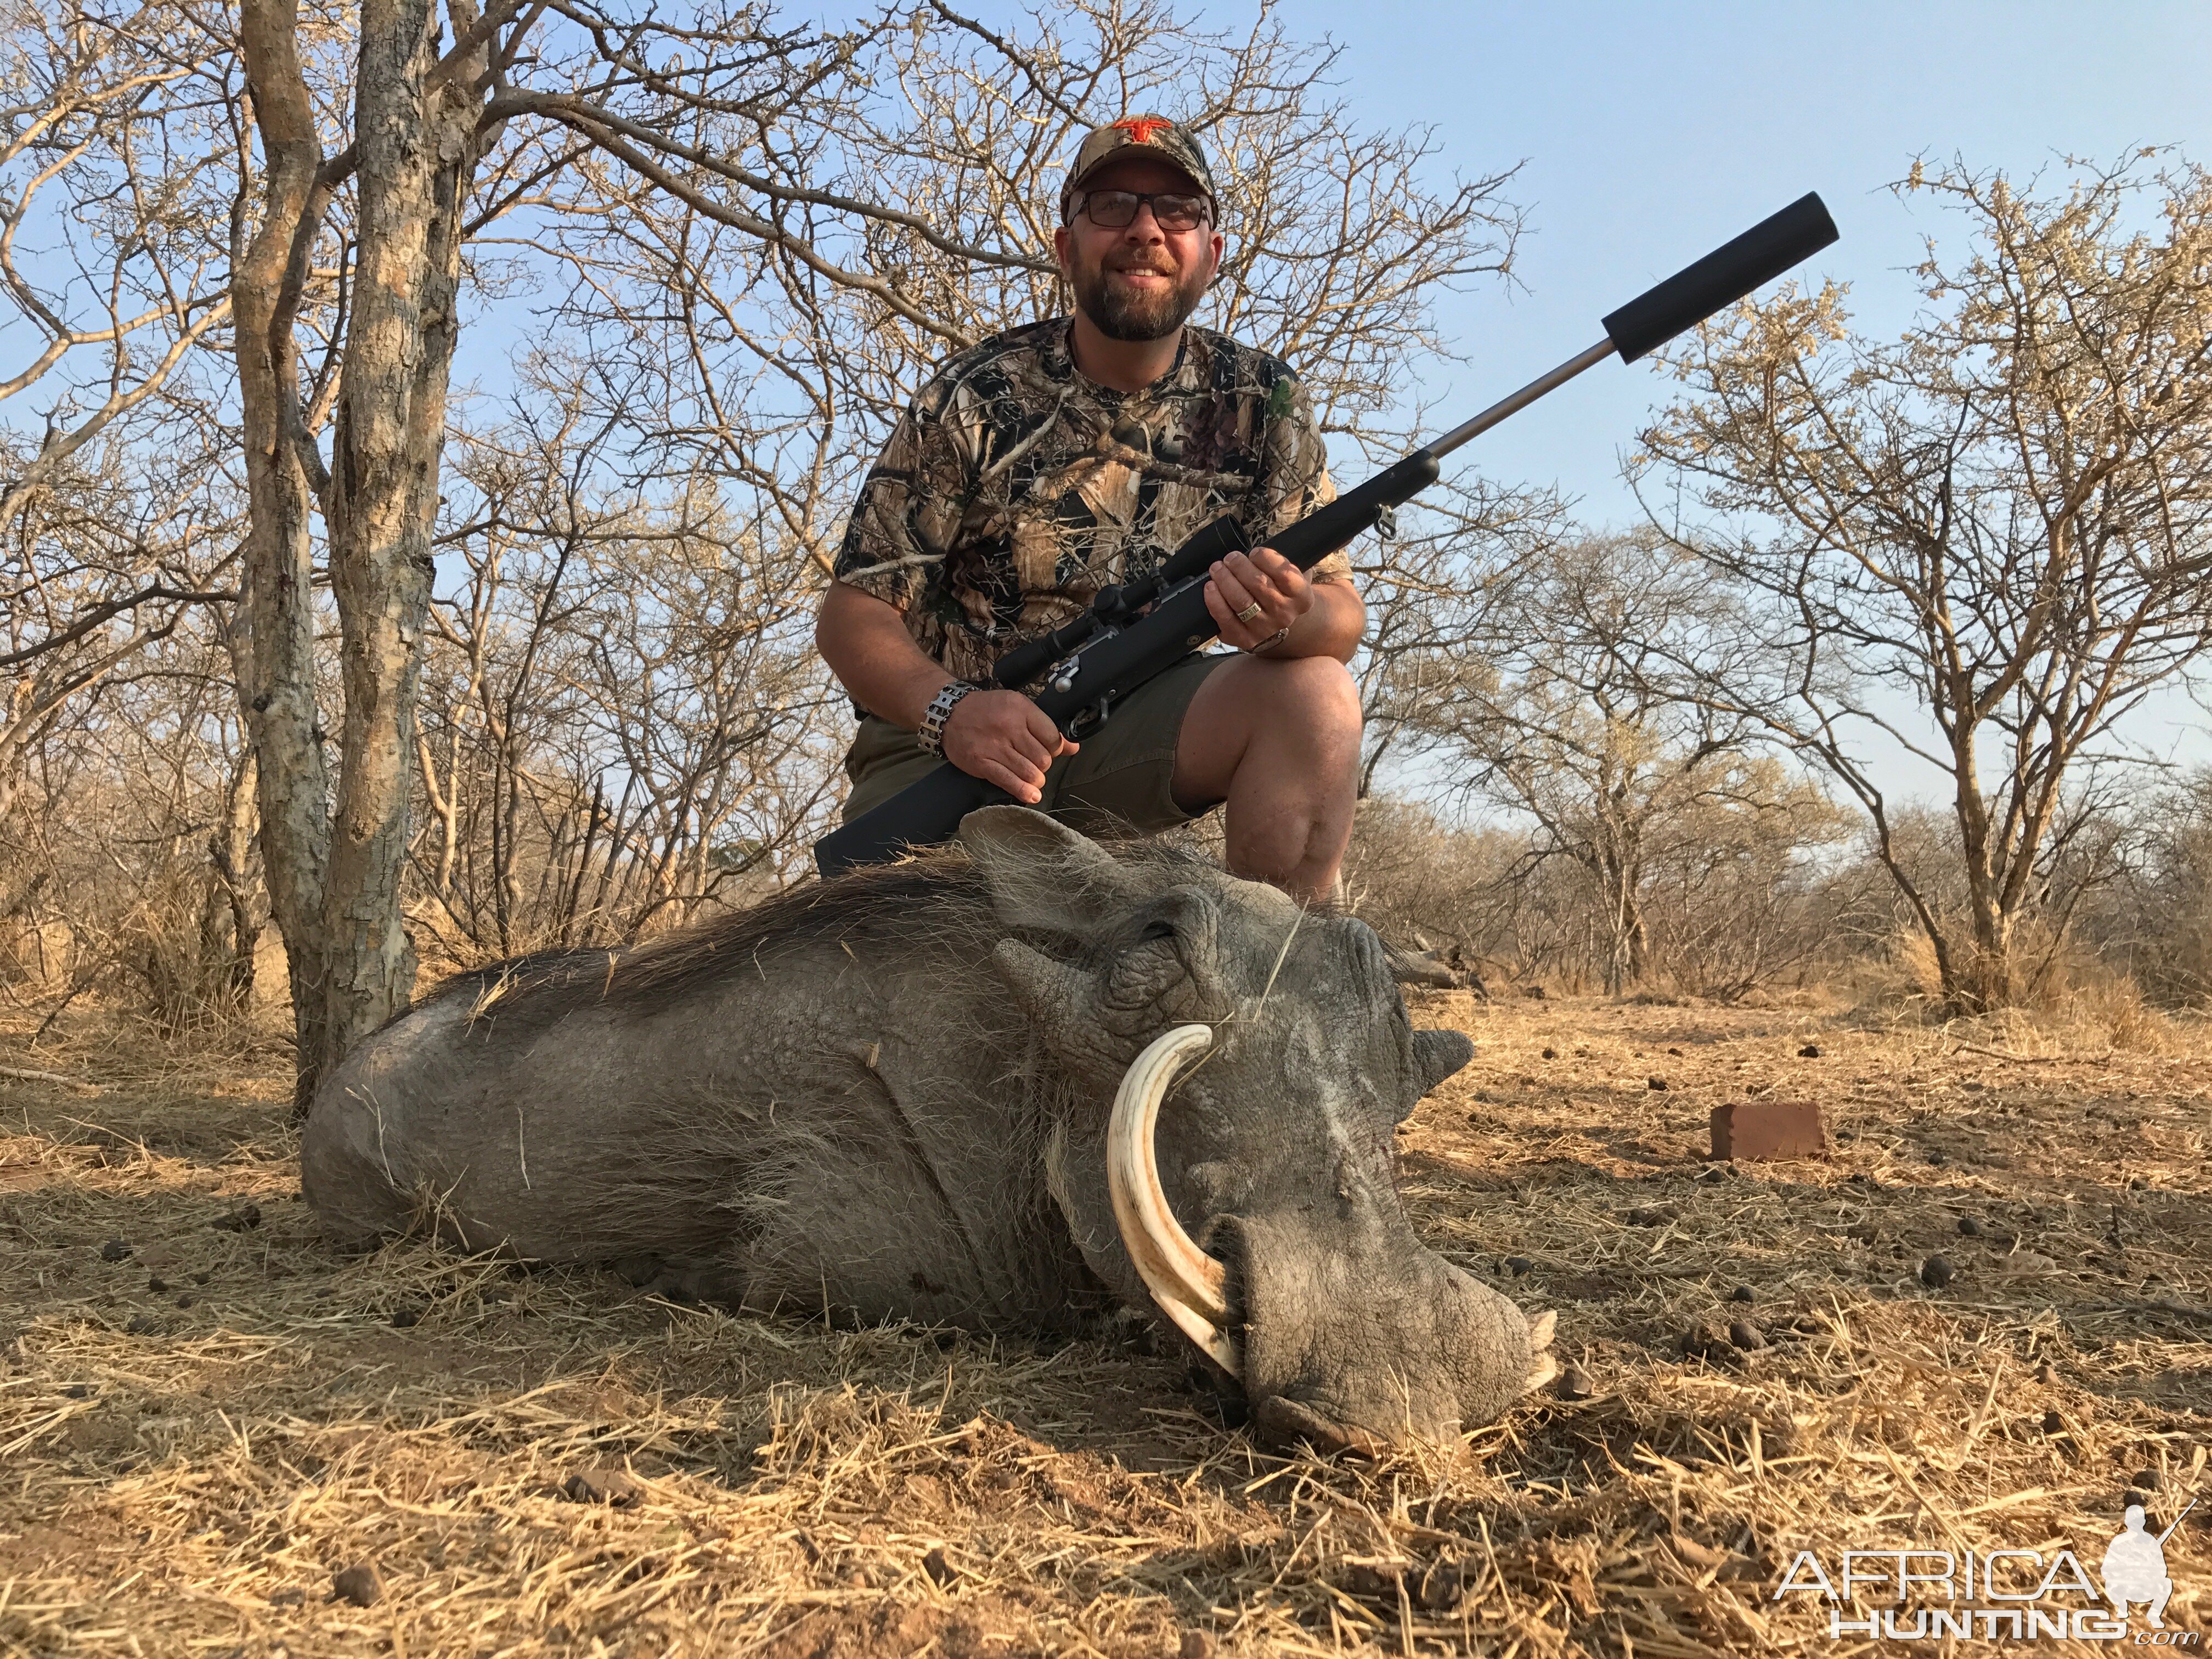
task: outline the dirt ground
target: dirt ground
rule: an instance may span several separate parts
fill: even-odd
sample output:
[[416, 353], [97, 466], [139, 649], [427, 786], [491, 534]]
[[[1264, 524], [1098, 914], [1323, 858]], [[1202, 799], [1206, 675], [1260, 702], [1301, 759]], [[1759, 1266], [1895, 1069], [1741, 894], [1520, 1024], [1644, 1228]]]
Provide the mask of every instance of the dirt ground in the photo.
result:
[[[89, 1079], [100, 1093], [0, 1078], [0, 1653], [47, 1655], [931, 1655], [1106, 1654], [1842, 1652], [1816, 1595], [1773, 1596], [1800, 1550], [1836, 1573], [1844, 1548], [2072, 1550], [2094, 1573], [2133, 1489], [2160, 1531], [2212, 1480], [2212, 1217], [2205, 1205], [2212, 1033], [2139, 1021], [2115, 1052], [2094, 1029], [1893, 1026], [1839, 1011], [1642, 1006], [1429, 994], [1416, 1017], [1474, 1034], [1478, 1060], [1425, 1103], [1403, 1139], [1406, 1197], [1430, 1243], [1531, 1308], [1559, 1310], [1559, 1352], [1587, 1375], [1586, 1398], [1547, 1391], [1469, 1437], [1463, 1455], [1334, 1465], [1259, 1450], [1146, 1335], [1048, 1348], [912, 1328], [845, 1332], [667, 1305], [595, 1273], [522, 1271], [410, 1243], [347, 1260], [322, 1246], [298, 1192], [278, 1068], [216, 1065], [87, 1032], [24, 1055], [24, 1031], [0, 1031], [0, 1064]], [[1723, 1167], [1702, 1161], [1711, 1107], [1753, 1094], [1820, 1102], [1836, 1138], [1831, 1159]], [[2212, 1504], [2168, 1538], [2169, 1628], [2196, 1632], [2212, 1613]]]

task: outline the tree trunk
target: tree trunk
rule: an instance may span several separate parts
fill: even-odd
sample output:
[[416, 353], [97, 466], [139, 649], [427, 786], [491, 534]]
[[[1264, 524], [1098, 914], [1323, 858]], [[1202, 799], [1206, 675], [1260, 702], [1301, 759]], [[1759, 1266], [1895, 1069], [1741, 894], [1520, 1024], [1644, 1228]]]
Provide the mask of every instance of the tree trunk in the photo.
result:
[[295, 15], [289, 0], [243, 0], [240, 36], [265, 161], [259, 228], [234, 266], [232, 291], [249, 510], [241, 597], [229, 635], [246, 726], [255, 758], [263, 861], [272, 913], [287, 952], [296, 1054], [295, 1107], [305, 1110], [325, 1050], [325, 947], [322, 915], [329, 833], [328, 787], [316, 703], [309, 479], [289, 433], [296, 418], [297, 371], [289, 320], [278, 318], [289, 252], [322, 161], [297, 50]]
[[[359, 155], [359, 255], [337, 403], [329, 511], [332, 586], [339, 611], [345, 714], [342, 763], [323, 908], [328, 972], [325, 1064], [408, 1006], [416, 961], [404, 928], [398, 889], [409, 835], [420, 652], [434, 574], [432, 543], [449, 375], [455, 341], [463, 206], [477, 155], [478, 61], [434, 82], [438, 27], [428, 0], [364, 0], [355, 132]], [[457, 32], [473, 23], [473, 9], [453, 7]]]
[[1603, 968], [1607, 994], [1617, 997], [1643, 981], [1649, 970], [1650, 933], [1637, 894], [1641, 874], [1624, 869], [1608, 859], [1599, 873], [1601, 898], [1607, 921], [1607, 958]]
[[1988, 806], [1979, 786], [1973, 727], [1961, 717], [1960, 731], [1954, 744], [1955, 788], [1954, 814], [1960, 833], [1972, 951], [1966, 961], [1954, 963], [1942, 988], [1948, 1013], [1978, 1015], [2010, 1004], [2015, 998], [2011, 950], [2013, 919], [2002, 902], [2003, 885], [2000, 849], [1994, 847]]
[[224, 976], [224, 994], [233, 1012], [243, 1012], [251, 1006], [256, 976], [256, 957], [262, 925], [257, 913], [250, 859], [258, 813], [255, 811], [254, 758], [250, 746], [243, 756], [231, 787], [224, 824], [210, 840], [210, 852], [229, 909], [230, 953]]

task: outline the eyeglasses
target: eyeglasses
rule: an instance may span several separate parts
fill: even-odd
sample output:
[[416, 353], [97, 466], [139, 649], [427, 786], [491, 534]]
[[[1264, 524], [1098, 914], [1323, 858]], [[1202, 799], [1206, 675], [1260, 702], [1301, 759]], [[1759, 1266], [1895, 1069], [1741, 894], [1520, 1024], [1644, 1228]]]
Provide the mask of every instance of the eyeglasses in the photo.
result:
[[1145, 193], [1118, 190], [1104, 190], [1084, 193], [1077, 213], [1089, 215], [1094, 224], [1105, 228], [1123, 228], [1133, 223], [1140, 205], [1150, 204], [1156, 223], [1162, 231], [1180, 232], [1194, 229], [1207, 222], [1207, 202], [1203, 196], [1182, 192]]

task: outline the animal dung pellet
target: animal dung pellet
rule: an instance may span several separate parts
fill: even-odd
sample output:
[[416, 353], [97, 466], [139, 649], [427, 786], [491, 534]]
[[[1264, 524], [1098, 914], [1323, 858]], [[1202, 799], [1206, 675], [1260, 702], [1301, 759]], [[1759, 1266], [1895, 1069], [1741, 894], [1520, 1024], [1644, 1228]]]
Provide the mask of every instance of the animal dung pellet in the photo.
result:
[[1541, 1057], [1547, 1060], [1557, 1058], [1556, 1052], [1553, 1048], [1547, 1047], [1541, 1050]]
[[1751, 1352], [1765, 1349], [1767, 1344], [1764, 1334], [1756, 1325], [1747, 1320], [1738, 1319], [1729, 1324], [1728, 1334], [1730, 1345], [1741, 1351]]
[[1647, 1077], [1646, 1085], [1648, 1091], [1662, 1091], [1668, 1088], [1668, 1084], [1664, 1078], [1656, 1075]]
[[1957, 1222], [1957, 1230], [1963, 1237], [1983, 1237], [1985, 1231], [1983, 1223], [1977, 1218], [1970, 1214], [1959, 1216]]
[[1815, 1103], [1762, 1100], [1729, 1103], [1715, 1108], [1711, 1115], [1711, 1156], [1717, 1160], [1773, 1160], [1822, 1156], [1828, 1148], [1820, 1109]]
[[107, 1242], [101, 1246], [100, 1255], [102, 1261], [109, 1262], [119, 1262], [129, 1259], [134, 1253], [134, 1247], [123, 1239], [118, 1238]]
[[1585, 1401], [1594, 1396], [1595, 1390], [1594, 1382], [1586, 1371], [1577, 1365], [1569, 1364], [1562, 1370], [1554, 1385], [1554, 1393], [1559, 1398], [1569, 1401]]
[[1506, 1273], [1516, 1277], [1525, 1275], [1532, 1270], [1534, 1264], [1530, 1259], [1520, 1256], [1505, 1258], [1503, 1266]]
[[213, 1221], [211, 1224], [217, 1229], [234, 1232], [241, 1232], [259, 1227], [263, 1218], [258, 1205], [249, 1202], [235, 1208]]
[[2046, 1410], [2042, 1418], [2042, 1429], [2046, 1435], [2057, 1437], [2065, 1432], [2064, 1419], [2056, 1408]]
[[1716, 1356], [1728, 1351], [1731, 1346], [1727, 1334], [1717, 1325], [1708, 1322], [1698, 1322], [1686, 1328], [1678, 1340], [1678, 1349], [1684, 1357], [1692, 1358]]
[[1198, 1630], [1188, 1630], [1182, 1633], [1178, 1647], [1179, 1659], [1212, 1659], [1214, 1646], [1212, 1638], [1207, 1632]]
[[1440, 1561], [1431, 1565], [1421, 1573], [1413, 1588], [1413, 1601], [1425, 1611], [1435, 1613], [1447, 1612], [1457, 1607], [1462, 1599], [1464, 1589], [1464, 1571], [1460, 1563], [1450, 1561]]
[[559, 1488], [561, 1494], [574, 1502], [601, 1504], [617, 1509], [634, 1506], [644, 1494], [642, 1486], [623, 1470], [606, 1468], [574, 1470], [565, 1478]]
[[373, 1565], [364, 1562], [343, 1569], [333, 1575], [331, 1600], [344, 1600], [356, 1607], [367, 1607], [374, 1605], [382, 1598], [383, 1588], [380, 1577]]
[[1823, 1052], [1816, 1043], [1806, 1043], [1797, 1051], [1799, 1058], [1816, 1059], [1821, 1057]]
[[940, 1545], [932, 1548], [924, 1557], [922, 1565], [931, 1579], [941, 1587], [949, 1586], [957, 1576], [956, 1569], [950, 1564], [945, 1547]]
[[1354, 1595], [1394, 1602], [1403, 1582], [1404, 1564], [1393, 1561], [1356, 1561], [1348, 1565], [1345, 1577], [1345, 1588]]
[[1941, 1288], [1948, 1284], [1955, 1274], [1953, 1265], [1942, 1255], [1931, 1255], [1922, 1262], [1919, 1268], [1919, 1278], [1923, 1284], [1932, 1288]]
[[1741, 1304], [1750, 1304], [1755, 1300], [1755, 1294], [1749, 1285], [1739, 1285], [1731, 1291], [1729, 1299], [1732, 1302]]
[[2130, 1477], [2130, 1486], [2146, 1492], [2154, 1492], [2161, 1489], [2162, 1480], [2160, 1474], [2158, 1470], [2147, 1468], [2137, 1472]]

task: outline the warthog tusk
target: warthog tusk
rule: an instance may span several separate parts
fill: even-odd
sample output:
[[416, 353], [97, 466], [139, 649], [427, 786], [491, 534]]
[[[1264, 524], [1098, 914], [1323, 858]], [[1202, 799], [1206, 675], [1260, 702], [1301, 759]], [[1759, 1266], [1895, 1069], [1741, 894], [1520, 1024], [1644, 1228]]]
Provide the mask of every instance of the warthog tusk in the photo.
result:
[[1230, 1320], [1223, 1265], [1199, 1249], [1175, 1218], [1165, 1198], [1157, 1164], [1155, 1133], [1158, 1111], [1185, 1056], [1210, 1046], [1213, 1034], [1206, 1024], [1188, 1024], [1174, 1029], [1151, 1043], [1128, 1068], [1119, 1087], [1109, 1127], [1107, 1158], [1110, 1199], [1124, 1244], [1152, 1297], [1172, 1322], [1234, 1377], [1242, 1377], [1240, 1346], [1224, 1328]]

